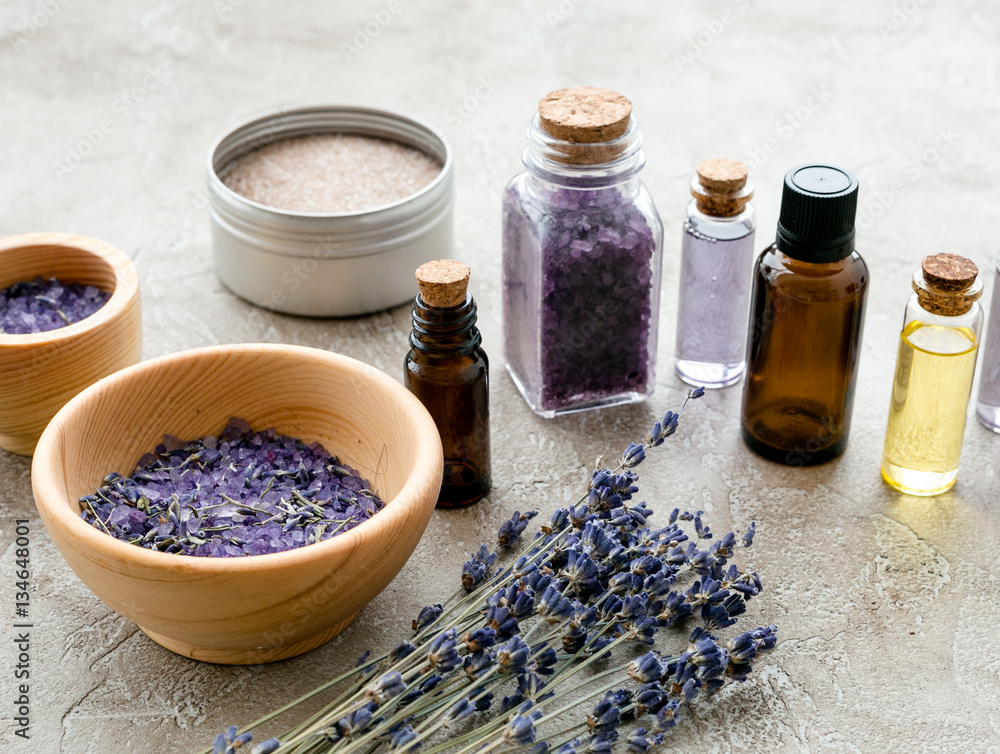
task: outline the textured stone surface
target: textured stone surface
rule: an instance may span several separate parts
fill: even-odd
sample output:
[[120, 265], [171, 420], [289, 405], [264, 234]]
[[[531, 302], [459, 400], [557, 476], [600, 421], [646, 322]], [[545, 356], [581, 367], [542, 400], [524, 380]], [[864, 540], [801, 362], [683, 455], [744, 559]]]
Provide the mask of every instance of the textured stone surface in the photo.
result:
[[[709, 510], [718, 528], [758, 521], [758, 544], [750, 558], [768, 588], [754, 608], [782, 628], [779, 649], [749, 682], [720, 694], [677, 731], [673, 744], [681, 751], [935, 752], [1000, 750], [1000, 511], [1000, 439], [970, 420], [958, 486], [931, 501], [899, 496], [882, 484], [878, 471], [900, 320], [912, 270], [926, 254], [947, 251], [970, 256], [987, 272], [996, 249], [1000, 99], [1000, 11], [995, 3], [849, 0], [822, 4], [759, 0], [612, 3], [595, 0], [531, 0], [502, 8], [490, 3], [355, 2], [4, 0], [0, 10], [0, 235], [43, 230], [80, 232], [113, 242], [133, 257], [142, 276], [146, 357], [206, 344], [255, 341], [298, 343], [343, 352], [399, 376], [409, 322], [406, 308], [343, 321], [310, 321], [257, 311], [223, 289], [214, 275], [204, 196], [204, 157], [214, 137], [238, 121], [273, 107], [320, 102], [368, 103], [407, 110], [440, 126], [455, 148], [458, 201], [455, 257], [471, 264], [486, 349], [493, 355], [494, 492], [470, 511], [436, 513], [406, 570], [333, 642], [303, 657], [266, 667], [216, 667], [179, 658], [159, 647], [93, 597], [54, 551], [33, 510], [27, 459], [0, 454], [0, 750], [29, 752], [193, 751], [231, 722], [244, 723], [351, 664], [364, 648], [389, 648], [420, 606], [449, 595], [464, 555], [515, 509], [551, 510], [579, 489], [585, 471], [599, 454], [618, 452], [684, 394], [671, 369], [680, 226], [694, 166], [707, 157], [726, 155], [747, 162], [756, 187], [761, 246], [774, 232], [784, 170], [808, 160], [830, 160], [855, 170], [861, 182], [859, 245], [873, 276], [851, 442], [844, 457], [816, 469], [783, 468], [752, 456], [738, 436], [739, 388], [709, 394], [687, 414], [677, 437], [641, 467], [643, 488], [654, 507], [695, 506]], [[502, 370], [499, 273], [501, 189], [520, 166], [526, 124], [546, 91], [583, 84], [613, 88], [632, 100], [649, 158], [644, 175], [667, 227], [657, 391], [647, 404], [548, 421], [534, 418]], [[32, 520], [32, 741], [12, 736], [14, 519]]]

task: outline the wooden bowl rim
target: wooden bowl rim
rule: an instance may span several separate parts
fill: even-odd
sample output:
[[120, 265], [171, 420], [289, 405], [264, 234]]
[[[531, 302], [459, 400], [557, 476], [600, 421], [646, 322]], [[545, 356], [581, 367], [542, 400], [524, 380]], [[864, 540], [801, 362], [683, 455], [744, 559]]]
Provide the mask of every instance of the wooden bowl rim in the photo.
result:
[[55, 343], [71, 339], [89, 331], [97, 329], [121, 314], [139, 294], [138, 274], [131, 259], [122, 251], [109, 243], [95, 238], [68, 233], [38, 232], [0, 238], [0, 264], [5, 252], [40, 246], [58, 246], [88, 253], [107, 263], [115, 277], [115, 289], [107, 302], [93, 314], [78, 322], [53, 330], [37, 333], [16, 334], [0, 333], [0, 346], [20, 346]]
[[[440, 485], [443, 453], [437, 428], [426, 408], [403, 386], [376, 368], [344, 355], [311, 347], [277, 344], [233, 344], [190, 349], [154, 358], [121, 370], [87, 388], [72, 399], [59, 411], [44, 431], [36, 447], [31, 470], [32, 486], [37, 509], [45, 511], [64, 536], [81, 539], [85, 545], [113, 561], [131, 560], [140, 567], [204, 575], [243, 575], [273, 568], [292, 567], [346, 554], [362, 545], [364, 535], [378, 527], [400, 526], [407, 519], [421, 512], [421, 497], [427, 497], [422, 506], [433, 509], [437, 495], [427, 496], [426, 489]], [[362, 378], [372, 379], [382, 389], [390, 393], [403, 410], [412, 415], [416, 423], [417, 458], [402, 488], [377, 514], [346, 532], [320, 542], [283, 552], [241, 557], [199, 557], [157, 552], [125, 543], [87, 524], [67, 506], [55, 483], [61, 463], [56, 451], [64, 424], [71, 415], [88, 410], [104, 391], [123, 389], [135, 378], [157, 369], [215, 357], [232, 352], [244, 355], [272, 354], [283, 359], [298, 358], [340, 367]]]

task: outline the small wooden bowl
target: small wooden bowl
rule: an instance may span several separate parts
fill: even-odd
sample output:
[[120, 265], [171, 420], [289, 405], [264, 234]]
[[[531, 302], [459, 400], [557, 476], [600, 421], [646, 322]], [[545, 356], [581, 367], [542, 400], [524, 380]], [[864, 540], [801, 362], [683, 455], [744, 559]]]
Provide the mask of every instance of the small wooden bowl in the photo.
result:
[[[433, 420], [419, 401], [389, 376], [356, 360], [317, 349], [277, 345], [235, 345], [197, 349], [154, 359], [116, 373], [80, 393], [55, 416], [38, 443], [32, 468], [33, 493], [43, 522], [66, 561], [95, 594], [164, 647], [191, 658], [225, 664], [261, 663], [292, 657], [319, 646], [338, 634], [400, 571], [422, 535], [437, 500], [443, 465], [442, 445]], [[221, 432], [230, 416], [245, 418], [255, 429], [273, 427], [280, 433], [317, 442], [363, 475], [388, 505], [371, 519], [330, 539], [287, 552], [234, 558], [194, 557], [148, 550], [118, 540], [82, 521], [79, 498], [95, 490], [109, 471], [130, 474], [139, 458], [160, 443], [165, 432], [187, 440]]]
[[16, 282], [33, 280], [36, 276], [55, 277], [64, 282], [92, 285], [113, 294], [101, 309], [85, 319], [62, 328], [46, 332], [20, 335], [0, 333], [0, 448], [23, 455], [31, 455], [38, 439], [48, 422], [69, 399], [99, 379], [140, 360], [142, 343], [141, 305], [137, 272], [130, 259], [118, 249], [102, 241], [77, 235], [54, 233], [32, 233], [0, 239], [0, 290]]

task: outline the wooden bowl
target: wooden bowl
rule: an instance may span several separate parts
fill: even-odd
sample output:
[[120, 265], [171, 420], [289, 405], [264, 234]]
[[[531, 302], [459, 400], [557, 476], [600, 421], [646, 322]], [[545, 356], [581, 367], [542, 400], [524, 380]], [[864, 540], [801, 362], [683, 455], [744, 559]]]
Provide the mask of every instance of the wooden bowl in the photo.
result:
[[[389, 584], [413, 552], [434, 508], [442, 478], [443, 456], [439, 434], [427, 410], [402, 385], [378, 370], [353, 359], [316, 349], [279, 345], [234, 345], [197, 349], [150, 360], [103, 379], [74, 398], [55, 416], [37, 445], [32, 468], [33, 493], [44, 525], [69, 565], [95, 594], [161, 645], [190, 658], [225, 664], [261, 663], [292, 657], [321, 645], [343, 630], [361, 609]], [[247, 420], [255, 429], [275, 428], [280, 433], [316, 442], [364, 475], [387, 506], [358, 527], [321, 542], [282, 553], [230, 558], [184, 556], [148, 550], [118, 540], [82, 521], [79, 498], [94, 491], [111, 470], [130, 475], [138, 459], [161, 442], [165, 432], [186, 440], [219, 433], [233, 415]]]
[[98, 240], [77, 235], [53, 233], [33, 233], [0, 239], [0, 290], [16, 282], [32, 280], [37, 276], [93, 286], [112, 293], [108, 302], [91, 316], [62, 328], [46, 332], [20, 335], [0, 333], [0, 448], [23, 455], [30, 455], [47, 423], [69, 399], [99, 379], [140, 360], [142, 343], [141, 307], [137, 272], [130, 259], [117, 248]]

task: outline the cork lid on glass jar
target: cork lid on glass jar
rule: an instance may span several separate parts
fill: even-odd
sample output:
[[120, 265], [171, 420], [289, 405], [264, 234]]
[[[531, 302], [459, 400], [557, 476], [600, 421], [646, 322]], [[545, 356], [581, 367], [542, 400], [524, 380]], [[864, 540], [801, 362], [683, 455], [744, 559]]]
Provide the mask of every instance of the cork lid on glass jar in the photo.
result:
[[559, 152], [563, 161], [576, 164], [591, 165], [610, 161], [622, 153], [626, 147], [618, 141], [627, 133], [631, 120], [632, 104], [624, 95], [609, 89], [583, 86], [561, 89], [550, 93], [541, 99], [538, 106], [539, 124], [544, 132], [560, 143]]

